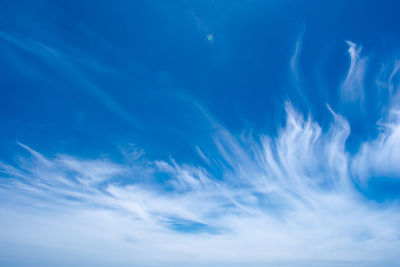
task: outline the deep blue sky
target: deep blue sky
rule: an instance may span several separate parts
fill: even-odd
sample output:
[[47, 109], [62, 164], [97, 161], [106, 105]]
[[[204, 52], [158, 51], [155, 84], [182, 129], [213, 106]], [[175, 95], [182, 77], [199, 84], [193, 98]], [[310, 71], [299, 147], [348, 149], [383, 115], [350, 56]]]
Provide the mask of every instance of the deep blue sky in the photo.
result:
[[[81, 188], [63, 193], [57, 190], [65, 187], [40, 180], [60, 177], [88, 188], [89, 195], [98, 190], [108, 197], [114, 185], [133, 194], [125, 184], [156, 188], [159, 195], [175, 194], [171, 199], [196, 190], [195, 198], [176, 202], [185, 205], [174, 212], [168, 201], [149, 205], [146, 200], [155, 192], [145, 190], [144, 202], [133, 201], [129, 205], [145, 206], [150, 215], [142, 217], [140, 211], [132, 217], [151, 218], [155, 225], [177, 232], [204, 233], [218, 237], [237, 231], [244, 235], [230, 217], [233, 213], [245, 221], [253, 208], [263, 213], [266, 207], [283, 222], [303, 223], [301, 216], [286, 215], [286, 210], [297, 210], [297, 197], [306, 207], [309, 199], [335, 207], [337, 218], [354, 214], [349, 207], [327, 197], [331, 194], [350, 201], [365, 218], [397, 218], [400, 195], [400, 130], [398, 85], [400, 81], [399, 68], [400, 23], [398, 17], [400, 2], [385, 0], [330, 1], [248, 0], [50, 1], [44, 0], [30, 1], [0, 0], [0, 165], [2, 198], [27, 208], [15, 214], [41, 214], [36, 207], [62, 201], [55, 209], [78, 204], [100, 207], [124, 213], [124, 209], [96, 200], [84, 200], [70, 192], [81, 192]], [[329, 239], [324, 233], [342, 233], [352, 241], [384, 242], [388, 236], [398, 234], [387, 248], [389, 254], [399, 248], [398, 232], [378, 232], [378, 228], [396, 229], [398, 223], [388, 220], [386, 225], [365, 225], [366, 230], [352, 231], [355, 223], [344, 229], [325, 229], [318, 237]], [[195, 209], [191, 203], [204, 202], [203, 193], [225, 191], [203, 181], [203, 176], [222, 183], [233, 196], [225, 203], [217, 193], [211, 202], [222, 210], [196, 206], [201, 212], [187, 215]], [[358, 246], [357, 252], [336, 251], [338, 261], [383, 264], [379, 253], [369, 258], [367, 250]], [[49, 199], [38, 201], [43, 197], [20, 192], [14, 180], [39, 190], [45, 188], [29, 181], [29, 177], [49, 186]], [[255, 190], [261, 185], [252, 178], [261, 176], [281, 189]], [[312, 254], [286, 259], [278, 253], [267, 259], [305, 260], [302, 264], [309, 266]], [[244, 264], [269, 262], [255, 253], [253, 257], [239, 258]], [[0, 261], [15, 265], [27, 263], [0, 254]], [[55, 258], [35, 258], [37, 264], [61, 263]], [[220, 216], [228, 216], [226, 228], [215, 222]], [[326, 218], [325, 209], [315, 208], [317, 218]], [[14, 209], [3, 205], [0, 219]], [[321, 262], [331, 263], [332, 257], [321, 253]], [[176, 261], [191, 264], [189, 253]], [[88, 257], [76, 264], [97, 264]], [[16, 236], [1, 240], [2, 245], [14, 242]], [[58, 221], [59, 213], [55, 212], [55, 217], [47, 218], [49, 222]], [[133, 262], [137, 264], [151, 263], [144, 258]], [[30, 206], [29, 196], [40, 204]], [[154, 233], [153, 229], [143, 231], [153, 238]], [[138, 245], [138, 251], [146, 251], [146, 246]], [[16, 246], [12, 252], [29, 248]], [[204, 187], [193, 189], [198, 181]], [[280, 195], [287, 191], [297, 196]], [[210, 256], [210, 263], [219, 262]], [[304, 177], [313, 181], [311, 187]], [[222, 258], [220, 264], [230, 264]], [[160, 207], [168, 207], [166, 214]], [[326, 227], [325, 220], [317, 220]], [[131, 239], [127, 234], [123, 242]]]
[[[249, 128], [273, 133], [282, 118], [282, 103], [288, 99], [305, 112], [312, 111], [314, 117], [322, 122], [328, 114], [325, 108], [327, 102], [338, 112], [342, 108], [338, 102], [338, 87], [346, 74], [349, 63], [345, 39], [364, 45], [364, 51], [372, 53], [373, 59], [387, 56], [399, 43], [396, 1], [323, 1], [179, 1], [116, 1], [111, 4], [107, 1], [82, 1], [78, 3], [69, 1], [1, 1], [0, 25], [2, 32], [41, 43], [65, 54], [73, 63], [75, 68], [107, 95], [137, 123], [132, 123], [112, 110], [83, 88], [82, 82], [54, 59], [46, 59], [1, 38], [1, 111], [2, 151], [16, 140], [53, 152], [108, 153], [115, 146], [126, 143], [138, 143], [149, 153], [162, 157], [171, 154], [184, 159], [194, 151], [191, 145], [204, 141], [204, 127], [194, 106], [195, 102], [204, 107], [229, 129], [236, 132]], [[299, 36], [303, 38], [299, 63], [302, 84], [295, 83], [290, 72], [289, 63]], [[378, 115], [373, 102], [365, 117], [374, 123]], [[364, 131], [354, 129], [357, 134], [364, 135], [365, 125], [356, 125]], [[211, 44], [206, 38], [209, 33], [215, 37]], [[298, 94], [297, 87], [302, 91], [303, 97]]]

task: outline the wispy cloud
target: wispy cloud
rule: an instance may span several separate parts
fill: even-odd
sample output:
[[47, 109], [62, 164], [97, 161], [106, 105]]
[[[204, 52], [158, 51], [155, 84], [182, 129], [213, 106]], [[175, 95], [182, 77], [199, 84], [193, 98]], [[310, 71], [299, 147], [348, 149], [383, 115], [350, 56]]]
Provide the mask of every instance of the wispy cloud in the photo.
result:
[[361, 55], [362, 47], [350, 41], [346, 41], [346, 43], [349, 47], [348, 52], [350, 56], [350, 65], [346, 77], [341, 86], [341, 95], [343, 101], [356, 102], [362, 103], [364, 99], [364, 82], [365, 74], [367, 66], [367, 57]]
[[[7, 43], [20, 49], [25, 52], [37, 57], [41, 61], [47, 64], [68, 81], [79, 88], [84, 90], [94, 97], [107, 108], [136, 127], [140, 126], [135, 118], [125, 110], [102, 89], [94, 83], [85, 75], [82, 72], [71, 56], [58, 49], [52, 47], [42, 42], [6, 32], [4, 31], [0, 31], [0, 40], [7, 42]], [[97, 69], [107, 69], [94, 60], [84, 56], [80, 52], [80, 56], [76, 60], [76, 62], [83, 62], [87, 65], [93, 65]]]
[[[102, 263], [151, 265], [186, 265], [195, 261], [200, 266], [208, 264], [260, 264], [303, 265], [352, 266], [379, 265], [383, 259], [393, 262], [398, 259], [400, 213], [397, 203], [377, 204], [366, 199], [354, 186], [354, 170], [360, 175], [371, 172], [371, 167], [400, 174], [396, 163], [399, 121], [395, 119], [377, 140], [365, 144], [357, 155], [351, 156], [345, 151], [345, 142], [350, 133], [350, 126], [344, 118], [332, 111], [332, 123], [328, 130], [323, 130], [310, 116], [306, 118], [294, 109], [290, 103], [286, 103], [286, 122], [276, 137], [260, 136], [257, 143], [253, 138], [235, 137], [225, 129], [215, 124], [214, 141], [219, 153], [205, 167], [173, 161], [148, 160], [135, 165], [138, 156], [129, 163], [119, 163], [101, 159], [81, 159], [68, 155], [45, 156], [23, 144], [19, 145], [29, 153], [13, 163], [1, 163], [1, 217], [6, 228], [1, 228], [1, 243], [12, 245], [23, 251], [30, 260], [41, 260], [30, 252], [31, 247], [45, 247], [51, 251], [60, 247], [75, 259], [87, 260], [88, 264]], [[209, 164], [216, 164], [222, 173], [219, 177], [208, 169]], [[40, 256], [48, 262], [51, 256]], [[95, 260], [90, 256], [95, 251], [97, 256]], [[144, 180], [141, 173], [145, 173], [149, 176]]]
[[379, 87], [387, 89], [389, 91], [390, 97], [393, 97], [393, 93], [399, 90], [398, 89], [394, 87], [399, 85], [394, 81], [400, 69], [400, 61], [399, 59], [395, 59], [388, 63], [382, 65], [381, 70], [376, 82], [378, 86]]
[[[400, 208], [396, 200], [378, 203], [364, 195], [360, 188], [368, 187], [368, 179], [381, 176], [400, 177], [400, 118], [397, 76], [399, 65], [396, 61], [392, 70], [383, 75], [392, 97], [388, 111], [378, 125], [380, 132], [377, 138], [363, 142], [359, 151], [352, 154], [346, 151], [346, 142], [351, 133], [351, 126], [347, 120], [327, 105], [331, 115], [331, 124], [323, 129], [311, 115], [306, 116], [297, 111], [289, 101], [285, 103], [286, 120], [279, 128], [277, 135], [236, 136], [223, 127], [200, 107], [211, 126], [212, 147], [194, 146], [204, 164], [144, 158], [144, 151], [132, 144], [121, 148], [125, 161], [117, 162], [102, 158], [83, 158], [67, 154], [46, 155], [21, 142], [17, 144], [24, 150], [11, 162], [0, 162], [0, 243], [7, 248], [0, 250], [0, 262], [15, 259], [9, 252], [16, 251], [25, 255], [23, 264], [42, 265], [45, 261], [49, 265], [83, 265], [198, 266], [262, 266], [266, 264], [284, 266], [373, 266], [392, 265], [399, 261], [400, 235]], [[137, 126], [135, 119], [100, 88], [81, 72], [77, 64], [67, 53], [37, 41], [0, 31], [0, 40], [37, 57], [98, 99], [105, 107]], [[363, 86], [368, 58], [361, 55], [361, 47], [348, 41], [350, 60], [348, 73], [340, 88], [343, 102], [362, 102], [365, 94]], [[302, 31], [289, 64], [298, 85], [299, 79], [298, 63], [302, 42]]]
[[297, 82], [299, 81], [300, 76], [298, 68], [299, 60], [302, 47], [303, 40], [305, 31], [305, 27], [303, 25], [300, 30], [299, 36], [298, 36], [293, 54], [290, 60], [290, 64], [291, 70]]
[[396, 107], [390, 110], [390, 115], [385, 121], [381, 123], [381, 127], [378, 139], [367, 142], [363, 144], [360, 152], [359, 152], [354, 160], [353, 167], [360, 178], [364, 180], [369, 178], [382, 176], [387, 177], [399, 177], [400, 173], [400, 168], [399, 164], [400, 160], [400, 156], [398, 151], [400, 151], [400, 111], [398, 107]]

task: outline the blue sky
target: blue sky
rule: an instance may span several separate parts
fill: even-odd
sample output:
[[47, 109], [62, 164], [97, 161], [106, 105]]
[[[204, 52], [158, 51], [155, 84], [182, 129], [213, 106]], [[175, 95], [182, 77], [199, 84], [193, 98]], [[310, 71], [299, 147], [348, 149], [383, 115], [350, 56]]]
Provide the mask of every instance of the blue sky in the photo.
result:
[[0, 1], [0, 265], [9, 266], [397, 266], [399, 261], [400, 237], [400, 69], [398, 3], [394, 1], [274, 1], [249, 0], [103, 1]]

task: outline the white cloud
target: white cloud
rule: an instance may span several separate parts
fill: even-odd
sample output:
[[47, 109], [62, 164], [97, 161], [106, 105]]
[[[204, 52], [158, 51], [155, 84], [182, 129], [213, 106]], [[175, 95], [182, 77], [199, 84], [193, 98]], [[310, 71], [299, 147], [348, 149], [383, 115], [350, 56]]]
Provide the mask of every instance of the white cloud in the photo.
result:
[[361, 55], [362, 47], [358, 46], [354, 43], [350, 41], [346, 41], [347, 45], [349, 46], [348, 51], [350, 58], [350, 64], [348, 72], [346, 77], [341, 86], [341, 92], [342, 100], [352, 102], [357, 102], [362, 103], [364, 99], [364, 81], [368, 58]]
[[381, 123], [381, 129], [378, 137], [376, 140], [372, 140], [363, 144], [360, 151], [356, 156], [353, 163], [353, 168], [356, 173], [364, 181], [372, 176], [400, 177], [400, 132], [400, 111], [397, 106], [390, 110], [390, 115], [387, 121]]
[[[394, 119], [391, 133], [370, 143], [353, 159], [345, 150], [345, 142], [351, 130], [346, 120], [332, 111], [333, 121], [329, 129], [324, 131], [310, 116], [306, 119], [287, 102], [286, 107], [287, 116], [286, 123], [275, 138], [262, 135], [260, 143], [245, 137], [237, 138], [221, 127], [216, 127], [215, 141], [219, 154], [213, 156], [219, 159], [222, 176], [216, 177], [204, 167], [170, 161], [149, 161], [145, 164], [114, 163], [107, 160], [79, 159], [69, 155], [47, 157], [21, 144], [31, 155], [12, 164], [1, 163], [1, 216], [0, 241], [26, 254], [26, 259], [36, 263], [64, 261], [66, 265], [73, 265], [71, 258], [86, 265], [106, 265], [181, 266], [195, 263], [199, 266], [244, 264], [249, 265], [273, 264], [285, 266], [319, 266], [379, 266], [383, 260], [398, 261], [400, 218], [399, 208], [395, 203], [382, 205], [369, 202], [354, 188], [349, 167], [352, 161], [357, 162], [358, 170], [375, 167], [371, 164], [376, 158], [378, 167], [397, 171], [396, 167], [399, 122]], [[145, 172], [152, 177], [145, 182], [135, 175], [141, 174], [138, 166], [153, 170]], [[384, 165], [380, 164], [379, 157], [384, 161], [393, 158]], [[376, 153], [373, 160], [368, 153]], [[166, 180], [160, 186], [160, 177]], [[2, 252], [1, 257], [8, 257]]]
[[[352, 156], [346, 151], [345, 144], [350, 134], [350, 124], [330, 108], [332, 121], [328, 129], [324, 129], [310, 116], [299, 113], [289, 102], [285, 103], [286, 121], [275, 137], [260, 135], [256, 139], [246, 136], [235, 136], [215, 122], [210, 115], [205, 114], [213, 127], [214, 149], [196, 147], [197, 152], [206, 164], [202, 166], [177, 162], [173, 159], [166, 161], [145, 159], [143, 151], [132, 145], [121, 150], [126, 159], [123, 163], [102, 159], [84, 159], [68, 155], [46, 156], [24, 144], [18, 143], [30, 156], [19, 155], [14, 163], [0, 162], [0, 263], [21, 260], [21, 265], [48, 266], [76, 265], [93, 266], [189, 266], [269, 266], [377, 266], [398, 264], [400, 257], [400, 210], [397, 202], [376, 203], [362, 195], [357, 189], [357, 176], [363, 183], [372, 175], [400, 176], [400, 114], [397, 102], [395, 75], [398, 71], [397, 63], [387, 79], [393, 95], [389, 116], [382, 119], [380, 135], [375, 139], [364, 142], [359, 152]], [[98, 88], [85, 78], [66, 56], [37, 42], [21, 39], [0, 31], [0, 38], [30, 53], [46, 59], [51, 66], [60, 61], [69, 78], [75, 80], [111, 109], [129, 120], [133, 119]], [[344, 101], [362, 101], [367, 58], [361, 56], [361, 48], [348, 41], [351, 62], [348, 73], [340, 88]], [[300, 36], [291, 63], [292, 70], [298, 80], [297, 66], [301, 45]], [[15, 250], [24, 257], [16, 257]]]

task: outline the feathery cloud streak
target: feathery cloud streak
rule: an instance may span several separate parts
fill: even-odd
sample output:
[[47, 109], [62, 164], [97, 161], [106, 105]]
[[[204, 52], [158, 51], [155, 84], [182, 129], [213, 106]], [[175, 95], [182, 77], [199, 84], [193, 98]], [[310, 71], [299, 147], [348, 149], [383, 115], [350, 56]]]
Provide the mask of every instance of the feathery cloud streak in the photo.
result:
[[346, 43], [349, 47], [348, 52], [350, 56], [350, 64], [348, 72], [346, 77], [342, 84], [341, 88], [342, 100], [346, 102], [358, 102], [362, 103], [364, 96], [364, 84], [365, 73], [367, 65], [367, 58], [361, 55], [362, 47], [358, 46], [354, 43], [350, 41], [346, 41]]
[[[215, 141], [220, 153], [220, 166], [224, 171], [222, 177], [215, 177], [203, 167], [169, 161], [148, 161], [138, 169], [105, 160], [85, 160], [67, 155], [44, 156], [25, 145], [19, 144], [29, 152], [29, 156], [21, 157], [13, 164], [1, 163], [2, 219], [7, 228], [2, 228], [2, 243], [21, 239], [14, 245], [23, 250], [33, 246], [53, 246], [58, 244], [76, 258], [84, 259], [94, 251], [114, 251], [100, 256], [98, 262], [112, 262], [117, 256], [120, 264], [142, 264], [152, 262], [156, 265], [164, 262], [172, 264], [189, 263], [194, 259], [199, 263], [245, 263], [302, 262], [307, 265], [317, 262], [333, 264], [338, 260], [353, 265], [373, 264], [383, 259], [396, 260], [398, 256], [400, 215], [397, 203], [381, 205], [367, 201], [355, 188], [352, 181], [350, 167], [354, 161], [360, 174], [369, 173], [370, 169], [380, 165], [367, 155], [377, 153], [379, 161], [389, 162], [380, 167], [399, 175], [398, 166], [392, 166], [392, 154], [399, 150], [398, 131], [386, 130], [375, 142], [369, 143], [353, 158], [345, 150], [345, 142], [350, 132], [349, 123], [332, 111], [333, 121], [329, 130], [325, 132], [311, 118], [305, 119], [287, 102], [286, 107], [287, 116], [286, 124], [275, 139], [262, 135], [260, 144], [251, 139], [237, 139], [222, 128], [216, 132]], [[164, 177], [164, 185], [155, 182], [159, 177]], [[28, 258], [35, 259], [27, 250]]]
[[[63, 77], [68, 81], [72, 81], [74, 85], [86, 91], [95, 98], [107, 108], [136, 127], [140, 124], [134, 119], [132, 115], [127, 112], [99, 87], [92, 82], [89, 78], [85, 76], [74, 61], [72, 57], [64, 53], [60, 50], [51, 47], [41, 42], [2, 31], [0, 31], [0, 40], [4, 41], [13, 46], [17, 47], [25, 52], [37, 57], [46, 64], [47, 64], [54, 69]], [[91, 59], [84, 60], [82, 54], [81, 57], [75, 60], [78, 62], [83, 60], [87, 65], [92, 65], [97, 69], [108, 69], [103, 67], [97, 62], [91, 62]]]
[[[33, 265], [45, 262], [51, 265], [62, 263], [68, 266], [77, 263], [88, 265], [121, 265], [165, 266], [252, 265], [275, 264], [285, 266], [377, 266], [399, 262], [400, 212], [397, 201], [377, 202], [364, 195], [362, 190], [371, 176], [389, 176], [399, 178], [400, 125], [397, 92], [395, 89], [388, 115], [382, 119], [380, 134], [376, 139], [364, 142], [356, 154], [346, 152], [346, 142], [352, 129], [346, 119], [327, 106], [332, 116], [331, 125], [325, 130], [310, 116], [306, 117], [297, 111], [290, 102], [285, 102], [286, 120], [275, 138], [261, 134], [255, 138], [247, 136], [236, 137], [217, 123], [212, 122], [214, 146], [218, 153], [208, 153], [209, 148], [195, 147], [205, 166], [177, 162], [173, 159], [166, 161], [145, 159], [141, 150], [127, 163], [112, 162], [106, 159], [84, 159], [70, 155], [44, 155], [25, 144], [18, 143], [26, 152], [19, 155], [14, 162], [0, 162], [0, 215], [3, 225], [0, 229], [0, 242], [8, 247], [0, 256], [7, 262], [7, 251], [21, 251]], [[341, 90], [361, 90], [367, 58], [360, 58], [360, 51], [354, 43], [348, 43], [351, 60], [349, 71]], [[393, 71], [390, 78], [391, 88], [396, 88]], [[39, 251], [53, 252], [45, 255]]]

